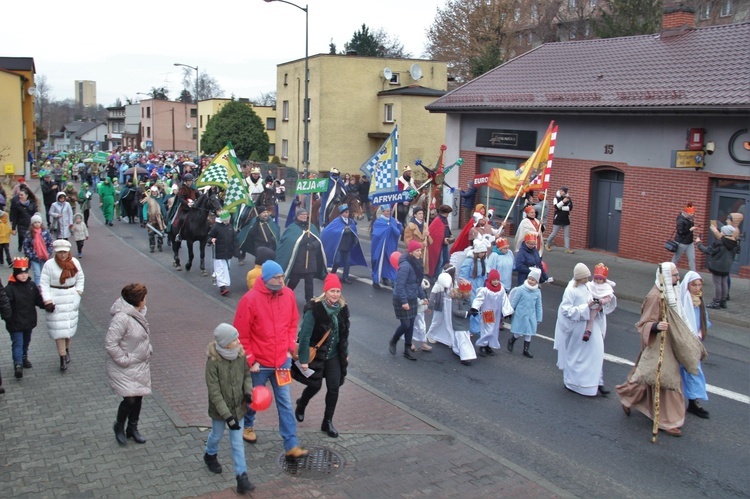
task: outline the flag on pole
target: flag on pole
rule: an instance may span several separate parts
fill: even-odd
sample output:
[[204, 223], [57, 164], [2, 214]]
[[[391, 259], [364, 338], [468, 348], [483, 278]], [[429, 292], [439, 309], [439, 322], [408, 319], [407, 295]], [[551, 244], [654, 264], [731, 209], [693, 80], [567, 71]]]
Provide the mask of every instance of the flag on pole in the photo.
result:
[[530, 158], [515, 171], [506, 170], [498, 168], [493, 169], [490, 174], [489, 187], [499, 191], [507, 198], [511, 198], [515, 197], [518, 191], [523, 191], [527, 189], [532, 181], [544, 173], [550, 159], [550, 145], [553, 129], [557, 130], [552, 120], [545, 135], [539, 145]]
[[552, 164], [556, 142], [556, 137], [558, 129], [556, 124], [551, 131], [546, 167], [541, 175], [537, 175], [529, 184], [527, 190], [545, 190], [549, 187]]
[[216, 186], [225, 190], [223, 209], [232, 213], [242, 204], [253, 206], [245, 181], [239, 170], [237, 157], [230, 142], [229, 144], [217, 154], [211, 163], [202, 173], [196, 182], [196, 187]]
[[371, 182], [369, 196], [370, 197], [379, 192], [397, 191], [398, 167], [398, 126], [396, 126], [389, 136], [384, 142], [377, 152], [360, 167], [360, 171], [369, 177]]

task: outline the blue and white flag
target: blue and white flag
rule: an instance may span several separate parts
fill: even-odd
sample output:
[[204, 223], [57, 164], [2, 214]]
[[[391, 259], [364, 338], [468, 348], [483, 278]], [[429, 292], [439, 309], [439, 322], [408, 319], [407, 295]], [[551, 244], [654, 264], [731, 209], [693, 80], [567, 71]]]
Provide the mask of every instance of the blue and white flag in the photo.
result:
[[369, 196], [371, 199], [377, 193], [398, 191], [397, 181], [398, 177], [398, 126], [396, 126], [384, 143], [374, 155], [360, 167], [361, 171], [370, 178], [371, 182]]

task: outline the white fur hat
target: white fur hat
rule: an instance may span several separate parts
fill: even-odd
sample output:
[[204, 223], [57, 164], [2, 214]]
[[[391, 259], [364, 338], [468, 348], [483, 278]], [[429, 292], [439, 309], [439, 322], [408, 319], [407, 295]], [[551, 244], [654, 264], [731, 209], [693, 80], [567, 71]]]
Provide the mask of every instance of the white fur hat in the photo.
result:
[[53, 242], [53, 250], [54, 252], [65, 251], [70, 251], [71, 245], [71, 244], [68, 240], [62, 239], [58, 239]]
[[476, 253], [486, 252], [488, 248], [484, 238], [476, 238], [473, 242], [473, 252]]

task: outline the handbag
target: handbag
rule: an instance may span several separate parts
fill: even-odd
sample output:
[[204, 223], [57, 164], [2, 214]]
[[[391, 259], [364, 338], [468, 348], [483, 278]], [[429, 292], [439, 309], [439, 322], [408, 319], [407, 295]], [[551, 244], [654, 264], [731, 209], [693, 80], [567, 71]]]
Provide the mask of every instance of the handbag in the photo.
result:
[[[331, 331], [329, 328], [324, 335], [318, 343], [314, 346], [309, 346], [309, 359], [308, 364], [312, 362], [315, 358], [317, 351], [323, 344], [325, 342]], [[298, 344], [293, 355], [293, 360], [299, 360], [299, 354], [298, 350], [299, 346]]]
[[672, 236], [665, 242], [664, 247], [667, 251], [674, 253], [676, 252], [679, 246], [679, 244], [674, 238], [676, 234], [676, 228]]

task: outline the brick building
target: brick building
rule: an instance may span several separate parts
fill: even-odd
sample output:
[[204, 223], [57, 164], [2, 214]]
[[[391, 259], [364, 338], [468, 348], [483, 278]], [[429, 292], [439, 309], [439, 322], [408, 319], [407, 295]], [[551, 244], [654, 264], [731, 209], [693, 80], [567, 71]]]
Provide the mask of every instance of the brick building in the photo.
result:
[[[709, 220], [718, 220], [720, 225], [730, 212], [744, 212], [750, 201], [750, 153], [747, 148], [750, 107], [750, 22], [694, 29], [691, 16], [679, 8], [666, 10], [661, 34], [545, 44], [500, 66], [428, 105], [428, 111], [447, 114], [446, 144], [449, 163], [462, 156], [464, 165], [449, 175], [448, 182], [465, 188], [467, 181], [494, 168], [515, 169], [528, 158], [552, 119], [559, 127], [549, 197], [561, 186], [569, 186], [574, 203], [571, 230], [573, 247], [601, 249], [631, 259], [656, 262], [672, 258], [662, 245], [674, 230], [675, 219], [688, 200], [697, 205], [696, 221], [704, 238], [708, 240]], [[500, 193], [481, 188], [478, 201], [487, 200], [504, 216], [511, 204]], [[745, 243], [733, 270], [750, 276], [749, 252]], [[546, 226], [553, 225], [550, 212]], [[706, 264], [699, 254], [699, 266]], [[743, 233], [747, 232], [748, 222], [744, 222]]]

